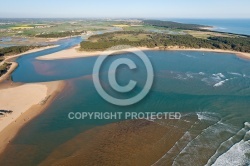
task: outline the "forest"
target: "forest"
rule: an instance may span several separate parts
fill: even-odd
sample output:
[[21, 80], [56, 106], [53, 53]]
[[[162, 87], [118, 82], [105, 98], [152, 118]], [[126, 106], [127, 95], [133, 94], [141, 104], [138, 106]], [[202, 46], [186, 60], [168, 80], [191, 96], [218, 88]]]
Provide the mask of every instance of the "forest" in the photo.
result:
[[[206, 39], [197, 38], [190, 35], [176, 35], [156, 33], [151, 33], [140, 31], [141, 32], [129, 31], [122, 31], [120, 32], [106, 33], [104, 34], [91, 36], [88, 41], [84, 41], [80, 44], [82, 50], [91, 51], [101, 51], [117, 45], [128, 45], [136, 47], [147, 47], [151, 48], [156, 47], [163, 47], [176, 46], [188, 48], [201, 48], [218, 49], [222, 49], [238, 51], [245, 52], [250, 52], [250, 37], [210, 37]], [[147, 37], [141, 38], [138, 37], [138, 40], [130, 40], [129, 37], [133, 37], [143, 35]], [[126, 38], [117, 38], [117, 36], [121, 36], [125, 34], [131, 34]]]
[[149, 25], [161, 27], [175, 29], [190, 30], [200, 30], [201, 27], [209, 27], [207, 26], [195, 24], [185, 24], [169, 21], [152, 20], [143, 20], [144, 24]]
[[41, 47], [43, 46], [10, 46], [12, 47], [8, 47], [0, 48], [0, 59], [4, 60], [3, 59], [3, 56], [8, 56], [21, 53], [25, 52], [32, 49]]

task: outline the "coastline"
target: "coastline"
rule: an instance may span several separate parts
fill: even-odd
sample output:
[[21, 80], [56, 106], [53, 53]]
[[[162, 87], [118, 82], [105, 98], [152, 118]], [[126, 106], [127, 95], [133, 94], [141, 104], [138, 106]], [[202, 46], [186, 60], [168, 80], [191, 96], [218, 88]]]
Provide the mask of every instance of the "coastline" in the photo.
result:
[[12, 64], [11, 65], [7, 72], [0, 77], [0, 83], [6, 80], [9, 80], [11, 73], [18, 67], [18, 63], [14, 62], [8, 62]]
[[[11, 87], [7, 88], [0, 89], [0, 93], [1, 109], [12, 110], [13, 112], [4, 117], [0, 117], [0, 154], [3, 153], [6, 147], [13, 138], [17, 135], [19, 131], [24, 125], [44, 111], [52, 102], [65, 86], [65, 81], [55, 81], [53, 82], [24, 84], [20, 85], [15, 85]], [[36, 95], [36, 98], [32, 97]]]
[[204, 30], [214, 30], [216, 28], [213, 26], [207, 26], [205, 27], [199, 27], [199, 29]]
[[11, 63], [10, 69], [4, 74], [0, 77], [0, 83], [4, 81], [9, 79], [9, 77], [14, 70], [18, 67], [18, 63], [13, 61], [13, 59], [14, 59], [27, 54], [36, 52], [41, 51], [52, 48], [58, 47], [58, 45], [51, 45], [53, 46], [49, 46], [38, 48], [33, 49], [22, 53], [10, 56], [7, 56], [0, 64], [1, 65], [6, 62], [9, 63]]
[[117, 53], [118, 52], [130, 52], [138, 50], [138, 49], [142, 51], [158, 50], [171, 51], [193, 51], [208, 52], [227, 53], [234, 54], [239, 57], [243, 58], [250, 59], [250, 53], [240, 52], [229, 50], [216, 49], [198, 48], [200, 49], [192, 48], [184, 48], [176, 46], [162, 47], [157, 47], [153, 48], [143, 47], [130, 48], [112, 51], [91, 51], [93, 52], [87, 51], [79, 51], [79, 46], [75, 46], [66, 50], [61, 51], [43, 56], [38, 57], [35, 59], [42, 60], [52, 60], [65, 59], [78, 58], [94, 56], [98, 56], [104, 53], [110, 54], [113, 52]]
[[58, 47], [58, 45], [50, 45], [52, 46], [48, 46], [32, 49], [27, 51], [19, 54], [8, 56], [5, 58], [3, 62], [9, 62], [13, 59], [27, 54], [36, 52], [41, 51], [52, 48]]
[[193, 51], [208, 52], [224, 53], [226, 53], [235, 54], [236, 56], [247, 59], [250, 59], [250, 53], [244, 52], [239, 52], [230, 50], [214, 49], [209, 49], [203, 48], [199, 49], [189, 48], [171, 48], [173, 49], [169, 48], [171, 49], [166, 49], [167, 52], [168, 50], [171, 51]]
[[2, 153], [8, 144], [17, 134], [20, 129], [28, 122], [45, 110], [56, 97], [58, 93], [59, 93], [64, 89], [65, 83], [64, 81], [58, 81], [42, 83], [27, 83], [23, 84], [11, 82], [1, 83], [9, 79], [12, 72], [18, 67], [18, 63], [12, 60], [16, 58], [27, 54], [44, 50], [52, 48], [57, 47], [57, 44], [52, 46], [48, 46], [40, 48], [33, 49], [20, 54], [15, 55], [11, 56], [7, 56], [2, 63], [6, 62], [11, 63], [10, 69], [6, 73], [0, 77], [0, 94], [0, 106], [1, 104], [0, 110], [10, 110], [14, 112], [8, 114], [0, 115], [0, 154]]

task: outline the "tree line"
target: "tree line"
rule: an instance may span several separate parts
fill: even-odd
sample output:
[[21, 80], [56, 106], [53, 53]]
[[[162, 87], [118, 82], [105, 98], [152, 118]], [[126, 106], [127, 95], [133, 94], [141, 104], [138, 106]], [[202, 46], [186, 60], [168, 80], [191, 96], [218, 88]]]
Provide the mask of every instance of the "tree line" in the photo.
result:
[[41, 47], [43, 46], [10, 46], [12, 47], [8, 47], [0, 48], [0, 59], [3, 59], [3, 56], [7, 56], [11, 55], [18, 54], [25, 52], [32, 49]]
[[190, 48], [197, 48], [220, 49], [224, 49], [245, 52], [250, 52], [250, 38], [248, 37], [210, 37], [207, 39], [196, 38], [190, 35], [173, 35], [169, 34], [151, 33], [145, 33], [148, 37], [148, 38], [137, 40], [139, 41], [133, 41], [126, 39], [114, 39], [113, 36], [121, 34], [128, 34], [137, 35], [145, 32], [125, 31], [126, 32], [120, 31], [122, 32], [116, 32], [103, 34], [99, 35], [95, 35], [89, 38], [89, 41], [84, 41], [80, 43], [82, 50], [93, 51], [99, 51], [107, 49], [114, 46], [121, 45], [129, 45], [137, 47], [147, 47], [151, 48], [156, 47], [161, 47], [176, 46]]
[[169, 21], [152, 20], [151, 20], [143, 20], [144, 24], [155, 26], [168, 28], [175, 29], [191, 30], [200, 30], [201, 27], [207, 27], [207, 26], [195, 24], [186, 24], [180, 23]]

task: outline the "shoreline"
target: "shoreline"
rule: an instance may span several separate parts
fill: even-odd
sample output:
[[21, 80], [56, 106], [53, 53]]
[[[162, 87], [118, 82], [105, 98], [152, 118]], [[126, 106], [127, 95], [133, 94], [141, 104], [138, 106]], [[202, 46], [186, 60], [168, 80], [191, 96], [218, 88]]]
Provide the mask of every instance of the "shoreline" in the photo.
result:
[[5, 74], [3, 74], [0, 78], [0, 83], [5, 82], [3, 81], [9, 80], [11, 73], [18, 67], [18, 63], [14, 62], [8, 62], [12, 64], [11, 65], [10, 67]]
[[[6, 88], [0, 89], [1, 94], [0, 97], [0, 101], [3, 102], [1, 105], [3, 104], [0, 109], [12, 110], [13, 112], [6, 116], [0, 118], [0, 154], [4, 152], [5, 149], [11, 141], [17, 135], [21, 128], [31, 120], [32, 120], [44, 111], [54, 100], [59, 93], [63, 90], [66, 85], [65, 81], [53, 81], [55, 82], [35, 83], [29, 83], [20, 85], [16, 85]], [[14, 102], [10, 102], [8, 98], [2, 101], [3, 98], [6, 97], [6, 92]], [[25, 96], [21, 100], [19, 96]], [[34, 99], [34, 95], [39, 96]], [[21, 104], [17, 104], [18, 101]]]
[[51, 45], [53, 46], [49, 46], [38, 48], [33, 49], [22, 53], [10, 56], [5, 57], [5, 58], [0, 64], [1, 65], [6, 62], [7, 63], [11, 63], [10, 69], [4, 74], [0, 77], [0, 83], [4, 82], [4, 81], [9, 79], [9, 77], [14, 70], [18, 67], [18, 63], [13, 60], [24, 55], [36, 52], [41, 51], [52, 48], [58, 47], [58, 45]]
[[19, 54], [8, 56], [7, 55], [3, 62], [11, 62], [12, 59], [17, 58], [24, 55], [32, 53], [41, 51], [52, 48], [58, 47], [58, 45], [50, 45], [52, 46], [48, 46], [32, 49], [27, 51]]
[[199, 27], [199, 29], [204, 30], [213, 30], [217, 27], [213, 26], [206, 26], [204, 27]]
[[132, 52], [138, 50], [138, 49], [142, 51], [154, 51], [158, 50], [167, 51], [193, 51], [208, 52], [227, 53], [234, 54], [239, 57], [243, 58], [250, 59], [250, 53], [233, 51], [233, 50], [212, 49], [202, 48], [197, 49], [195, 48], [182, 48], [177, 46], [163, 47], [147, 48], [149, 47], [137, 47], [124, 49], [111, 51], [79, 51], [79, 46], [75, 46], [66, 50], [61, 51], [43, 56], [38, 57], [35, 59], [42, 60], [55, 60], [64, 59], [81, 58], [85, 57], [98, 56], [104, 53], [106, 53], [110, 54], [114, 52], [116, 53], [119, 52]]
[[209, 49], [203, 48], [199, 49], [191, 48], [175, 48], [171, 49], [166, 49], [166, 51], [193, 51], [208, 52], [223, 53], [227, 53], [234, 54], [239, 57], [247, 59], [250, 59], [250, 53], [245, 52], [241, 52], [230, 50], [214, 49]]
[[[27, 54], [36, 52], [56, 47], [59, 45], [55, 45], [51, 46], [48, 46], [40, 48], [33, 49], [17, 55], [7, 56], [2, 63], [6, 62], [11, 63], [10, 69], [6, 73], [0, 77], [0, 106], [1, 104], [0, 110], [10, 110], [14, 112], [8, 114], [0, 115], [0, 154], [3, 153], [8, 144], [18, 133], [21, 128], [28, 122], [37, 116], [45, 110], [54, 100], [59, 93], [64, 89], [65, 85], [65, 81], [61, 81], [34, 83], [13, 83], [12, 81], [4, 83], [2, 82], [8, 81], [11, 74], [18, 66], [17, 62], [13, 61], [14, 59]], [[36, 95], [36, 98], [32, 97]]]

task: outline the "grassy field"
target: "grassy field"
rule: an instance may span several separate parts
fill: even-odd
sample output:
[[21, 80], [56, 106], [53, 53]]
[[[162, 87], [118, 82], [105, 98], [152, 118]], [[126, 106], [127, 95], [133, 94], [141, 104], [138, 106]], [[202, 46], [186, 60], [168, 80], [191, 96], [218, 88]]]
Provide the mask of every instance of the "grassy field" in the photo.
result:
[[160, 28], [148, 25], [144, 25], [140, 26], [130, 26], [124, 27], [122, 28], [126, 31], [143, 31], [141, 30], [146, 31], [150, 31], [154, 30], [167, 29], [165, 28]]
[[192, 35], [194, 37], [198, 38], [207, 39], [209, 37], [236, 37], [239, 35], [233, 35], [224, 33], [210, 32], [197, 31], [191, 30], [187, 30], [183, 32], [187, 32], [185, 33]]
[[126, 39], [130, 41], [139, 41], [143, 39], [149, 39], [149, 38], [148, 34], [141, 34], [137, 35], [129, 34], [119, 34], [121, 35], [116, 35], [112, 38], [116, 40], [122, 39]]
[[72, 20], [68, 21], [64, 20], [56, 21], [52, 21], [45, 20], [47, 21], [42, 21], [31, 23], [16, 23], [4, 25], [0, 25], [0, 37], [3, 36], [18, 36], [29, 37], [33, 37], [40, 34], [44, 34], [57, 33], [72, 31], [96, 31], [105, 30], [115, 27], [112, 25], [120, 25], [120, 22], [112, 21], [92, 20]]
[[18, 27], [12, 27], [9, 29], [16, 30], [22, 30], [29, 29], [33, 29], [35, 27], [27, 26], [20, 26]]
[[[139, 41], [143, 39], [150, 39], [149, 34], [145, 33], [137, 34], [138, 35], [130, 34], [116, 34], [114, 33], [113, 35], [109, 35], [108, 39], [111, 40], [116, 40], [125, 39], [131, 41]], [[89, 40], [92, 42], [96, 42], [101, 39], [98, 37], [92, 36]]]
[[121, 27], [121, 28], [125, 27], [129, 27], [129, 25], [123, 24], [115, 24], [112, 26], [117, 27]]

